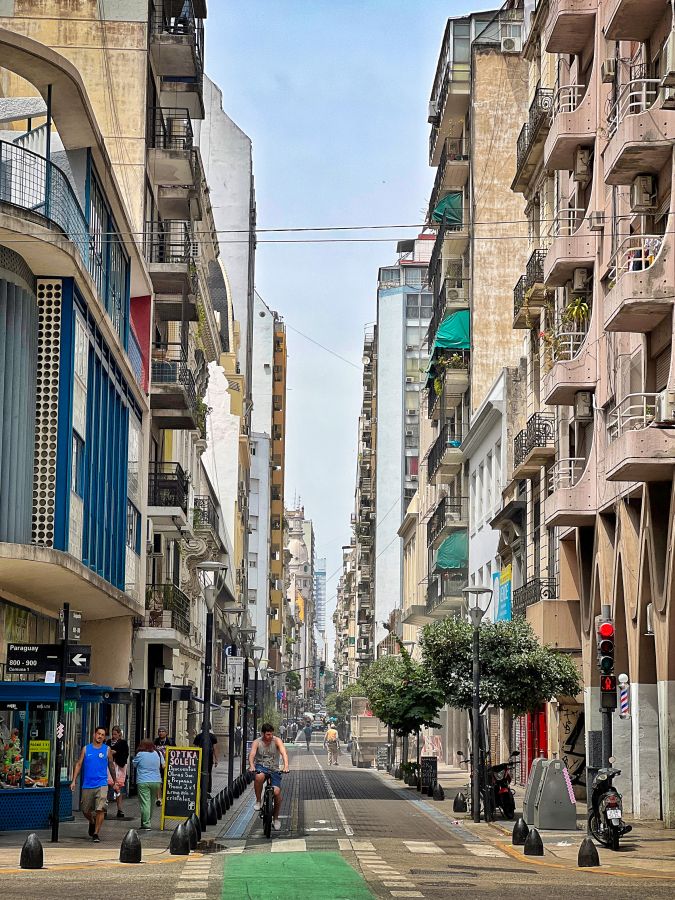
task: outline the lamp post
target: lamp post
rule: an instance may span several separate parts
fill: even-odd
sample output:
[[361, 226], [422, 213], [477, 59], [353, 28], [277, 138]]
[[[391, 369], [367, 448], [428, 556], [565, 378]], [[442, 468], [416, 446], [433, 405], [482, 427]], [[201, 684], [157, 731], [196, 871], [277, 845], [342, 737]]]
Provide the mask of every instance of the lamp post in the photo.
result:
[[206, 807], [210, 789], [209, 778], [211, 754], [213, 750], [210, 737], [211, 725], [212, 672], [213, 664], [213, 635], [214, 613], [216, 593], [216, 581], [219, 575], [223, 576], [227, 570], [226, 564], [218, 561], [205, 561], [198, 564], [197, 568], [207, 611], [206, 618], [206, 630], [203, 697], [204, 703], [202, 726], [202, 741], [200, 819], [205, 822]]
[[[228, 787], [232, 786], [234, 779], [234, 742], [233, 737], [235, 729], [235, 695], [229, 692], [228, 699], [229, 707], [228, 718]], [[233, 617], [236, 621], [235, 628], [245, 610], [244, 607], [235, 603], [225, 606], [223, 612], [226, 617]], [[231, 635], [232, 633], [232, 625], [228, 625]]]
[[[480, 625], [489, 605], [483, 609], [480, 605], [480, 596], [487, 595], [492, 596], [492, 589], [488, 587], [477, 586], [463, 589], [468, 605], [471, 595], [475, 595], [476, 603], [468, 608], [469, 618], [473, 627], [473, 693], [472, 738], [473, 761], [472, 772], [472, 797], [473, 819], [475, 823], [480, 823], [480, 785], [484, 780], [484, 760], [480, 737]], [[487, 822], [489, 817], [487, 794], [486, 801], [485, 817]]]
[[259, 670], [261, 668], [265, 669], [268, 661], [264, 656], [263, 658], [264, 648], [259, 646], [253, 646], [254, 670], [254, 685], [253, 708], [253, 741], [258, 737], [258, 692]]

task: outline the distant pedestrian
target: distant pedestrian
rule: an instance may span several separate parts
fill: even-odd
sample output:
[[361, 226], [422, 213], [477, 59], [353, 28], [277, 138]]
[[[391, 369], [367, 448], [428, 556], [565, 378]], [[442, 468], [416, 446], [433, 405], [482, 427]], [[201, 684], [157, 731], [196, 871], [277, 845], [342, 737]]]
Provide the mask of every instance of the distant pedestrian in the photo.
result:
[[212, 788], [212, 773], [213, 767], [218, 765], [218, 741], [212, 731], [209, 732], [209, 740], [207, 748], [203, 748], [202, 731], [200, 730], [196, 735], [193, 742], [194, 746], [202, 747], [207, 756], [208, 778], [207, 792], [210, 793]]
[[339, 742], [339, 737], [336, 729], [331, 723], [325, 733], [324, 740], [324, 748], [327, 749], [328, 755], [328, 764], [338, 766]]
[[308, 753], [310, 751], [310, 747], [312, 734], [312, 727], [310, 723], [307, 723], [302, 730], [304, 737], [306, 741], [307, 749]]
[[[109, 778], [108, 783], [109, 788], [108, 795], [108, 801], [115, 800], [117, 807], [117, 818], [124, 818], [123, 805], [123, 800], [126, 793], [127, 769], [129, 754], [129, 746], [119, 726], [113, 726], [111, 733], [111, 737], [108, 743], [113, 753], [116, 776], [115, 779]], [[115, 789], [113, 782], [120, 786]]]
[[242, 743], [242, 737], [243, 735], [241, 725], [237, 725], [234, 734], [234, 738], [235, 756], [239, 757], [241, 755]]
[[281, 740], [285, 742], [286, 737], [287, 733], [287, 728], [285, 724], [281, 724], [280, 728], [280, 732]]
[[107, 807], [108, 774], [114, 779], [116, 775], [113, 750], [105, 744], [106, 730], [103, 726], [95, 729], [92, 742], [83, 747], [74, 769], [71, 785], [71, 791], [75, 791], [77, 778], [84, 766], [84, 775], [82, 781], [81, 802], [80, 809], [89, 823], [88, 833], [94, 842], [100, 842], [99, 835]]
[[141, 818], [140, 829], [147, 830], [151, 828], [152, 810], [153, 802], [157, 802], [162, 786], [162, 779], [163, 757], [151, 739], [144, 739], [139, 743], [136, 755], [133, 760], [136, 776]]

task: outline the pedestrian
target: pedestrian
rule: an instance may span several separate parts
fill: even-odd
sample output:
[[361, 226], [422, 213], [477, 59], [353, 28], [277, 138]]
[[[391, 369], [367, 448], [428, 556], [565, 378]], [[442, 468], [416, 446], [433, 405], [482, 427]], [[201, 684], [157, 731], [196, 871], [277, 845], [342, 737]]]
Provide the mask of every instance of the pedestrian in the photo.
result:
[[324, 748], [327, 749], [328, 755], [328, 764], [338, 766], [339, 742], [339, 737], [336, 729], [331, 723], [325, 733], [324, 740]]
[[151, 828], [152, 808], [153, 802], [157, 802], [162, 785], [162, 769], [164, 764], [162, 755], [151, 739], [144, 739], [139, 743], [136, 755], [133, 760], [139, 799], [141, 822], [140, 829], [147, 830]]
[[[123, 735], [120, 726], [113, 726], [111, 733], [111, 739], [107, 742], [113, 753], [116, 779], [108, 778], [108, 801], [115, 800], [117, 807], [116, 818], [120, 819], [124, 818], [123, 805], [123, 799], [126, 794], [127, 768], [129, 756], [129, 746]], [[114, 788], [113, 781], [120, 787]]]
[[307, 750], [309, 753], [310, 748], [312, 733], [312, 725], [308, 722], [302, 730], [307, 746]]
[[84, 766], [84, 775], [82, 781], [81, 801], [80, 808], [89, 825], [88, 833], [94, 842], [100, 842], [100, 831], [107, 807], [108, 775], [116, 777], [113, 751], [105, 742], [107, 733], [105, 727], [100, 726], [94, 730], [93, 741], [83, 747], [74, 769], [71, 785], [71, 791], [75, 791], [77, 778]]
[[[212, 773], [213, 767], [218, 765], [218, 741], [212, 731], [209, 731], [209, 742], [207, 747], [202, 751], [207, 753], [208, 779], [207, 792], [211, 794], [212, 784]], [[203, 747], [203, 736], [201, 730], [196, 735], [193, 742], [194, 746]]]
[[281, 740], [285, 742], [286, 737], [287, 733], [287, 729], [285, 724], [281, 724], [280, 728], [280, 732]]
[[[162, 768], [164, 767], [166, 759], [166, 746], [175, 746], [175, 740], [168, 735], [167, 727], [161, 726], [158, 729], [158, 733], [154, 741], [154, 744], [162, 758]], [[160, 807], [162, 802], [159, 797], [156, 801], [156, 805]]]
[[235, 754], [237, 757], [241, 755], [242, 741], [242, 730], [241, 725], [236, 725], [234, 736]]

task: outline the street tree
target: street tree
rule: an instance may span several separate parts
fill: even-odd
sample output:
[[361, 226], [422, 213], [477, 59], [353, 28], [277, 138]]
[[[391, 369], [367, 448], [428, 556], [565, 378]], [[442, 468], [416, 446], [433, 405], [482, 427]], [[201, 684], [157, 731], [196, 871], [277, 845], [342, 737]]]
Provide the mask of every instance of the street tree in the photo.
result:
[[[527, 620], [520, 618], [511, 621], [485, 622], [480, 625], [481, 703], [483, 708], [490, 705], [509, 710], [516, 715], [534, 711], [545, 702], [560, 696], [574, 697], [581, 689], [579, 669], [570, 655], [540, 644]], [[439, 685], [445, 700], [451, 707], [471, 710], [473, 699], [473, 625], [464, 619], [447, 618], [425, 626], [419, 638], [426, 668]]]

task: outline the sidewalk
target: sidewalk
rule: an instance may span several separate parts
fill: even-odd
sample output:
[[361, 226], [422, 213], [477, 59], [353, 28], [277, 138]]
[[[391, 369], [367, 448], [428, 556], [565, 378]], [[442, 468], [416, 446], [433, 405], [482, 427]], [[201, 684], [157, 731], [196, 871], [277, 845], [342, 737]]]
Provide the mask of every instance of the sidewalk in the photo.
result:
[[[558, 868], [577, 868], [578, 849], [586, 833], [586, 805], [579, 804], [577, 832], [564, 832], [544, 831], [540, 832], [544, 847], [544, 857], [524, 857], [523, 847], [512, 847], [511, 840], [513, 823], [499, 817], [496, 822], [475, 824], [468, 813], [458, 814], [452, 811], [454, 796], [460, 791], [465, 792], [468, 782], [467, 771], [454, 767], [438, 764], [438, 779], [445, 792], [445, 802], [438, 802], [420, 794], [384, 772], [379, 773], [388, 783], [392, 781], [433, 809], [436, 816], [439, 812], [455, 825], [460, 826], [486, 842], [498, 847], [510, 856], [535, 865]], [[600, 871], [615, 875], [625, 874], [640, 878], [675, 878], [675, 829], [665, 829], [660, 821], [637, 821], [627, 818], [634, 830], [622, 840], [620, 850], [616, 853], [596, 844], [601, 862]], [[517, 788], [516, 795], [517, 806], [516, 819], [519, 815], [525, 788]]]

